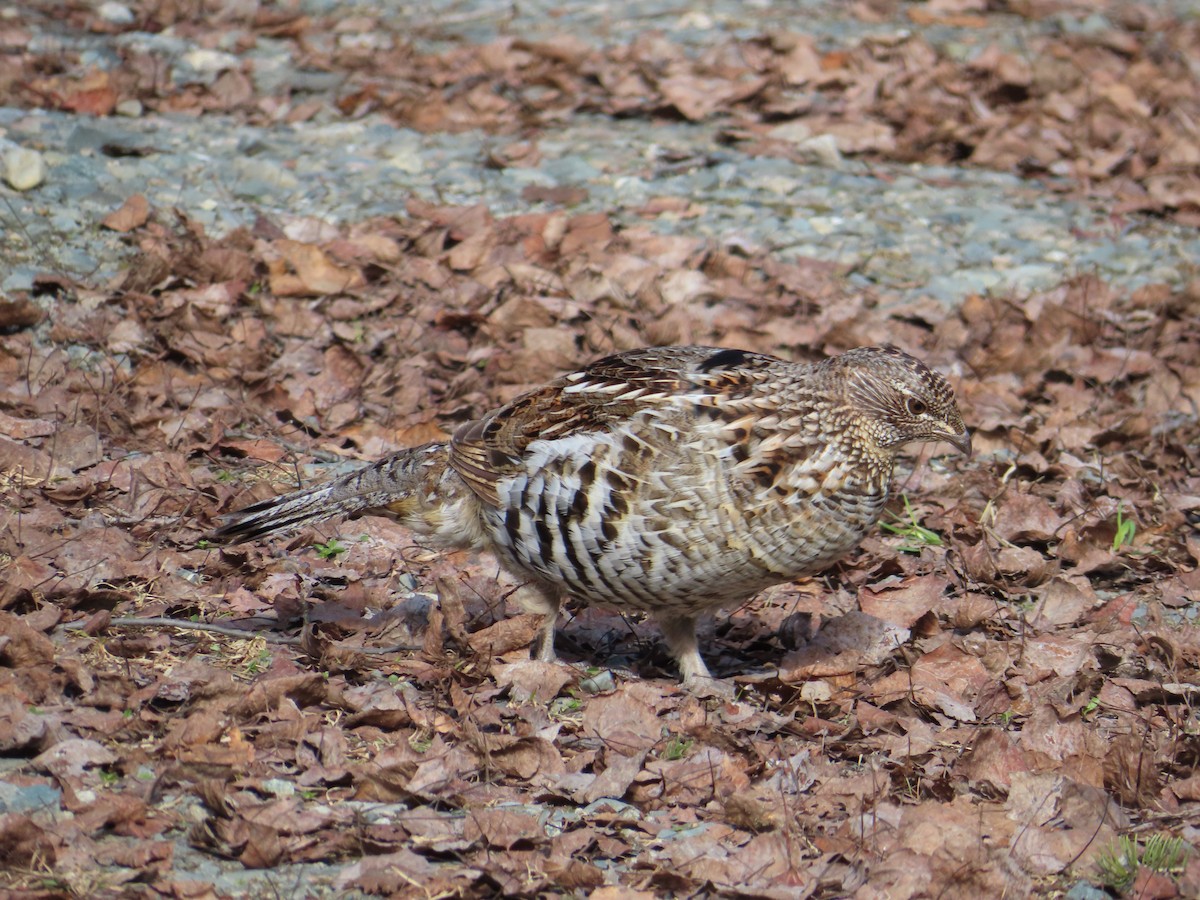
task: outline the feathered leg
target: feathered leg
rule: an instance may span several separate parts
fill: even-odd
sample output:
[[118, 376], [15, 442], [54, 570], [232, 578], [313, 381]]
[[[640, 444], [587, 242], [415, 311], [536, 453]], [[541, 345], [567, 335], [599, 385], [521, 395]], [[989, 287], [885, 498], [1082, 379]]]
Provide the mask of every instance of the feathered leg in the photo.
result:
[[656, 619], [662, 631], [670, 652], [677, 662], [682, 680], [687, 686], [701, 679], [712, 679], [711, 675], [699, 652], [696, 628], [697, 618], [680, 615], [657, 615]]
[[513, 598], [526, 612], [540, 614], [544, 617], [541, 629], [530, 650], [531, 659], [548, 662], [557, 660], [554, 644], [557, 622], [562, 598], [554, 588], [533, 583], [525, 583], [514, 593]]

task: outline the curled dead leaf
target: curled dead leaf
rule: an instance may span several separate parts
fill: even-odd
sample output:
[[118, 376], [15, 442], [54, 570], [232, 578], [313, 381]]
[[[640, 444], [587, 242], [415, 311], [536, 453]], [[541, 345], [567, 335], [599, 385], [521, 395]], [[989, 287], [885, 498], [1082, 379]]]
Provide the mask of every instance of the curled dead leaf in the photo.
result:
[[1049, 542], [1055, 540], [1066, 521], [1066, 517], [1056, 511], [1048, 500], [1035, 494], [1024, 492], [1016, 492], [1005, 496], [996, 506], [996, 516], [992, 526], [993, 531], [1003, 540], [1016, 543], [1037, 542]]
[[31, 628], [21, 617], [8, 612], [0, 612], [0, 663], [13, 669], [23, 669], [52, 664], [56, 655], [56, 650], [52, 641], [45, 635]]
[[859, 592], [859, 604], [863, 612], [882, 620], [906, 628], [911, 628], [915, 622], [936, 606], [950, 584], [949, 580], [941, 576], [925, 575], [908, 578], [898, 583], [865, 585]]
[[338, 266], [319, 246], [281, 238], [272, 244], [279, 255], [267, 261], [271, 291], [277, 296], [283, 297], [334, 294], [362, 288], [366, 283], [361, 271], [357, 268]]
[[150, 214], [150, 207], [148, 201], [144, 195], [137, 193], [126, 199], [122, 206], [104, 218], [101, 223], [104, 227], [117, 232], [123, 233], [131, 231], [145, 224]]
[[45, 318], [46, 313], [28, 298], [18, 296], [9, 298], [0, 298], [0, 333], [35, 326]]
[[52, 832], [35, 823], [31, 817], [20, 813], [7, 813], [0, 816], [0, 865], [9, 871], [33, 870], [37, 867], [54, 866], [63, 841]]
[[975, 583], [1004, 585], [1011, 584], [1035, 586], [1044, 582], [1054, 567], [1037, 550], [1027, 547], [1004, 546], [995, 550], [982, 541], [962, 549], [961, 556], [966, 573]]

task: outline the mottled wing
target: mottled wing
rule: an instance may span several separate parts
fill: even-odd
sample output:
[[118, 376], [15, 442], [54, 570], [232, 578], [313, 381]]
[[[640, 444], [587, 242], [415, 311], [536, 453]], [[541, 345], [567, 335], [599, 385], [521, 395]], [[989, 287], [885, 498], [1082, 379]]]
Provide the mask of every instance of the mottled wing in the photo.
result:
[[733, 401], [750, 393], [768, 367], [781, 361], [773, 357], [738, 350], [693, 346], [639, 350], [607, 357], [518, 398], [480, 420], [463, 426], [452, 438], [450, 464], [482, 500], [496, 507], [503, 504], [497, 492], [498, 482], [526, 471], [527, 450], [534, 441], [551, 441], [587, 435], [611, 435], [636, 416], [652, 408], [699, 401], [711, 396]]

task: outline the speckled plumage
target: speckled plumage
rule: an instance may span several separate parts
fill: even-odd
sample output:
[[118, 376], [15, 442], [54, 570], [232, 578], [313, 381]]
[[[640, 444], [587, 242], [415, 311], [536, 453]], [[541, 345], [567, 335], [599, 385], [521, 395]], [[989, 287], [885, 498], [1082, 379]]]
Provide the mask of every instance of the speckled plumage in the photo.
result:
[[451, 440], [402, 451], [345, 477], [230, 513], [212, 537], [223, 542], [252, 539], [332, 517], [369, 511], [391, 516], [439, 546], [491, 551], [524, 585], [523, 604], [547, 616], [535, 655], [552, 660], [555, 622], [562, 598], [655, 615], [687, 682], [709, 677], [696, 642], [696, 620], [707, 611], [740, 603], [765, 587], [817, 572], [849, 552], [883, 513], [897, 450], [908, 442], [946, 440], [968, 454], [971, 442], [945, 378], [896, 348], [861, 348], [809, 366], [739, 350], [689, 346], [639, 350], [608, 357], [524, 395], [456, 432]]

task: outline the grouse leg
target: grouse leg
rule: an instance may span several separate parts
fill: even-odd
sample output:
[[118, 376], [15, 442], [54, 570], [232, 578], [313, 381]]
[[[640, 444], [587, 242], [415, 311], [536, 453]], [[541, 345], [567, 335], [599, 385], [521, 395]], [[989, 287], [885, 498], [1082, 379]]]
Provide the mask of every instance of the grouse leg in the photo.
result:
[[534, 641], [530, 654], [531, 659], [546, 662], [551, 662], [557, 659], [554, 645], [557, 622], [562, 600], [561, 596], [554, 588], [534, 583], [525, 583], [514, 593], [513, 598], [526, 612], [543, 615], [543, 621], [540, 632]]
[[660, 615], [656, 618], [668, 647], [679, 668], [682, 681], [688, 686], [702, 679], [713, 679], [699, 652], [696, 628], [697, 619], [693, 616], [679, 615]]

